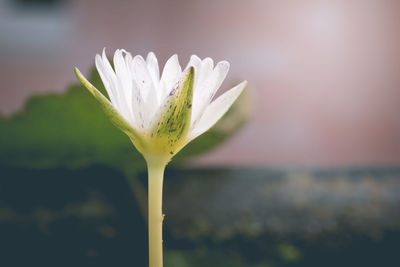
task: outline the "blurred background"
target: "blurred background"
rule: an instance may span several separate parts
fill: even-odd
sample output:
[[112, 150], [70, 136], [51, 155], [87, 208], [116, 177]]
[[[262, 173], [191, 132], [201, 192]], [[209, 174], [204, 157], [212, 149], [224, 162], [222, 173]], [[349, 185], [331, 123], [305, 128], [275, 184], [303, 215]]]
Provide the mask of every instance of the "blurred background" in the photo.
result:
[[75, 65], [103, 91], [97, 72], [93, 68], [94, 56], [105, 47], [110, 58], [116, 48], [123, 48], [135, 55], [155, 51], [161, 67], [172, 54], [178, 53], [181, 65], [185, 66], [191, 54], [231, 62], [231, 69], [220, 91], [226, 90], [244, 79], [249, 81], [248, 91], [217, 126], [183, 151], [167, 170], [164, 202], [166, 217], [165, 230], [166, 266], [394, 266], [400, 265], [394, 246], [400, 242], [400, 66], [400, 2], [395, 0], [314, 0], [288, 1], [260, 0], [240, 1], [236, 0], [196, 1], [172, 0], [125, 1], [85, 0], [0, 0], [0, 266], [25, 266], [31, 264], [45, 266], [147, 266], [146, 215], [146, 175], [144, 163], [127, 139], [106, 120], [92, 99], [76, 81], [72, 70]]

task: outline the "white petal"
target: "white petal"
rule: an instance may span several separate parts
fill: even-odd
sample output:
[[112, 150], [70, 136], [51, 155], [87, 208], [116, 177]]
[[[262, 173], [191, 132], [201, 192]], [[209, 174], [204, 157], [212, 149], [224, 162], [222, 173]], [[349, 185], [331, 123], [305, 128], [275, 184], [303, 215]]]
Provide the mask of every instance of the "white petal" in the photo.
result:
[[145, 120], [144, 116], [145, 104], [137, 84], [135, 81], [132, 81], [132, 100], [131, 98], [132, 105], [132, 109], [133, 115], [135, 119], [137, 128], [140, 132], [144, 132], [146, 130], [145, 125]]
[[159, 87], [161, 87], [163, 91], [161, 99], [163, 100], [168, 95], [175, 85], [177, 81], [181, 78], [182, 71], [181, 67], [179, 63], [178, 56], [175, 54], [168, 59], [164, 67], [160, 82], [161, 86]]
[[104, 66], [107, 72], [108, 73], [114, 75], [115, 75], [114, 70], [112, 68], [110, 63], [109, 62], [105, 52], [105, 48], [104, 47], [102, 54], [102, 58]]
[[144, 127], [144, 119], [143, 114], [144, 106], [143, 108], [144, 102], [144, 101], [140, 93], [140, 90], [135, 80], [134, 80], [132, 75], [133, 71], [132, 72], [133, 66], [133, 59], [130, 53], [127, 53], [125, 57], [125, 62], [128, 69], [130, 73], [131, 81], [130, 79], [131, 87], [131, 98], [127, 100], [131, 102], [131, 106], [132, 112], [135, 122], [135, 126], [138, 131], [143, 131]]
[[131, 74], [126, 64], [125, 60], [123, 56], [123, 50], [116, 50], [114, 54], [114, 61], [113, 59], [116, 75], [117, 86], [118, 94], [118, 98], [119, 96], [118, 102], [120, 106], [120, 111], [124, 116], [132, 125], [136, 123], [132, 111], [132, 79]]
[[130, 56], [132, 55], [127, 55], [125, 58], [126, 63], [130, 72], [132, 76], [132, 100], [131, 98], [132, 104], [132, 112], [135, 119], [137, 128], [141, 131], [144, 131], [145, 126], [144, 107], [145, 103], [139, 85], [136, 80], [135, 73], [135, 69], [133, 60], [135, 59]]
[[147, 128], [151, 120], [153, 115], [159, 106], [159, 101], [157, 97], [152, 79], [148, 71], [146, 62], [144, 60], [141, 56], [135, 56], [132, 61], [131, 68], [133, 76], [133, 79], [140, 91], [140, 94], [144, 103], [143, 104], [143, 112], [144, 128]]
[[106, 74], [106, 71], [103, 65], [103, 63], [100, 55], [96, 55], [95, 60], [95, 64], [101, 79], [104, 85], [111, 102], [115, 102], [113, 98], [114, 98], [113, 92], [112, 92], [110, 84], [111, 81], [108, 78], [109, 75]]
[[111, 66], [105, 54], [105, 49], [103, 49], [103, 56], [101, 57], [100, 55], [96, 55], [95, 60], [96, 67], [105, 87], [112, 104], [116, 106], [117, 104], [118, 106], [117, 96], [118, 98], [118, 91], [117, 93], [115, 82], [116, 84], [116, 77], [114, 71]]
[[206, 108], [199, 121], [195, 124], [193, 129], [190, 134], [189, 139], [190, 141], [200, 135], [209, 129], [225, 114], [234, 102], [240, 95], [246, 86], [248, 81], [244, 81], [238, 85], [223, 94], [214, 101]]
[[142, 56], [138, 55], [133, 58], [132, 63], [130, 67], [132, 72], [133, 78], [137, 83], [145, 100], [147, 100], [146, 99], [150, 92], [148, 89], [148, 87], [152, 86], [152, 80], [149, 73], [147, 69], [147, 65]]
[[230, 67], [230, 66], [229, 62], [225, 61], [220, 61], [216, 66], [211, 75], [212, 79], [216, 79], [213, 81], [215, 82], [213, 90], [210, 95], [211, 95], [210, 102], [220, 87], [222, 83], [225, 79]]
[[157, 89], [160, 78], [158, 61], [154, 53], [153, 52], [149, 52], [151, 53], [148, 53], [146, 60], [148, 70], [150, 74], [154, 84]]
[[[229, 63], [226, 61], [220, 61], [216, 66], [214, 70], [206, 77], [198, 83], [197, 87], [195, 87], [193, 101], [192, 125], [196, 123], [200, 118], [201, 115], [214, 97], [216, 93], [220, 87], [226, 76], [229, 70]], [[203, 73], [208, 72], [209, 71], [203, 71]]]
[[199, 69], [198, 77], [199, 81], [201, 81], [205, 79], [210, 75], [213, 70], [214, 66], [213, 60], [212, 59], [208, 57], [203, 60], [201, 64], [201, 69]]
[[125, 61], [122, 52], [123, 54], [122, 50], [117, 49], [114, 54], [114, 56], [113, 61], [116, 75], [124, 76], [125, 78], [128, 74], [128, 71], [126, 67]]

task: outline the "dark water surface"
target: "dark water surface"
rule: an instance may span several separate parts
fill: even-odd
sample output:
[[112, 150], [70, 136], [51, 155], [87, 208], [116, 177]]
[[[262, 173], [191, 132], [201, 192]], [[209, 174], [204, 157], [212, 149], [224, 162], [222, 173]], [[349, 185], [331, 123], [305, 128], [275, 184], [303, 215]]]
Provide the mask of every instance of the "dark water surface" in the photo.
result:
[[[164, 210], [166, 214], [164, 238], [166, 267], [203, 266], [249, 266], [253, 267], [270, 266], [400, 266], [398, 247], [400, 243], [400, 168], [360, 168], [345, 170], [286, 170], [256, 169], [168, 170], [165, 177]], [[123, 175], [109, 168], [101, 166], [95, 166], [78, 170], [59, 169], [35, 170], [0, 167], [0, 266], [147, 266], [147, 231], [145, 218]], [[138, 179], [146, 186], [146, 175], [142, 174]]]

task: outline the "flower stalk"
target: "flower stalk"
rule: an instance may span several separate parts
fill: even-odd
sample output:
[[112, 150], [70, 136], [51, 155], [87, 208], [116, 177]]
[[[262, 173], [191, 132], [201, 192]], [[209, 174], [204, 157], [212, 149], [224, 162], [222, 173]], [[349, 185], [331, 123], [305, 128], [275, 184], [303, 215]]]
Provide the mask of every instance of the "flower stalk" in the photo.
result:
[[164, 217], [162, 210], [162, 201], [163, 181], [164, 171], [167, 163], [159, 162], [147, 161], [148, 173], [148, 220], [149, 252], [149, 267], [163, 267], [163, 249], [162, 245], [163, 241], [162, 236], [162, 225]]

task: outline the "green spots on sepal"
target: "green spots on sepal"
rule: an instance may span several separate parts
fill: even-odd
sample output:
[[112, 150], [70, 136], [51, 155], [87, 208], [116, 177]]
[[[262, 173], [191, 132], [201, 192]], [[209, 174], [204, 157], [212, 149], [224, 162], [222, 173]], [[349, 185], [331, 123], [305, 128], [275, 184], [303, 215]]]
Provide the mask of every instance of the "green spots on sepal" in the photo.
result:
[[101, 108], [106, 115], [113, 124], [130, 137], [138, 151], [141, 152], [144, 150], [145, 143], [141, 135], [137, 131], [133, 129], [113, 106], [109, 100], [95, 87], [85, 78], [77, 68], [75, 68], [75, 73], [80, 82], [83, 84], [99, 103]]
[[167, 154], [171, 157], [177, 153], [183, 146], [190, 126], [192, 109], [192, 104], [194, 80], [194, 68], [192, 66], [185, 72], [183, 77], [171, 91], [167, 97], [163, 105], [158, 112], [152, 125], [153, 125], [150, 131], [150, 142], [151, 150], [153, 153], [165, 155]]

